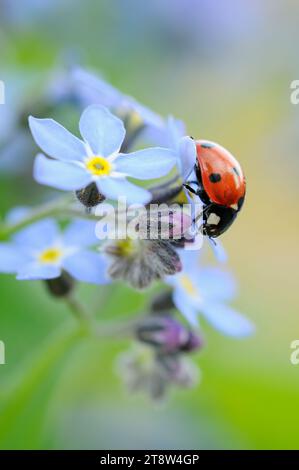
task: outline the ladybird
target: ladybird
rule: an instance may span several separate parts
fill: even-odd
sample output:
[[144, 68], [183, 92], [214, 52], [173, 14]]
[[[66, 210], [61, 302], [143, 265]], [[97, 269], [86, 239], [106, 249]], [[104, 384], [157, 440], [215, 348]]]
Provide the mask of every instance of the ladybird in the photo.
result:
[[[203, 140], [195, 140], [197, 155], [195, 169], [197, 191], [191, 190], [197, 194], [204, 204], [203, 213], [203, 234], [211, 238], [216, 238], [226, 231], [234, 221], [243, 204], [245, 196], [246, 188], [245, 178], [240, 165], [233, 155], [223, 147], [216, 143]], [[186, 186], [190, 189], [189, 185]]]

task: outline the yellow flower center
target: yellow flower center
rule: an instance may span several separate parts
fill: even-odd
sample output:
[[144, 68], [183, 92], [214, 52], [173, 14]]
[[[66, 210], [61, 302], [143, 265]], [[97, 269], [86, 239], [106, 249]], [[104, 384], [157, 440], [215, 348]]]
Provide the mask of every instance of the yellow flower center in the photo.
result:
[[189, 277], [187, 275], [184, 275], [180, 276], [180, 279], [182, 286], [189, 295], [193, 296], [197, 296], [198, 294], [198, 292], [196, 288]]
[[48, 264], [54, 264], [57, 262], [58, 262], [62, 255], [62, 251], [58, 248], [51, 248], [44, 250], [39, 256], [39, 260], [41, 263]]
[[128, 256], [132, 254], [134, 250], [134, 242], [130, 239], [129, 238], [127, 239], [118, 241], [118, 246], [121, 256]]
[[107, 247], [107, 252], [112, 255], [119, 257], [126, 257], [131, 256], [134, 252], [135, 248], [134, 241], [128, 238], [124, 240], [118, 240], [115, 244], [111, 244], [111, 245]]
[[136, 128], [142, 125], [143, 123], [142, 119], [140, 115], [140, 114], [135, 111], [132, 111], [130, 115], [130, 124], [134, 127]]
[[93, 156], [87, 160], [86, 165], [87, 170], [94, 175], [98, 176], [102, 176], [107, 175], [111, 172], [111, 164], [108, 160], [103, 157], [99, 156]]

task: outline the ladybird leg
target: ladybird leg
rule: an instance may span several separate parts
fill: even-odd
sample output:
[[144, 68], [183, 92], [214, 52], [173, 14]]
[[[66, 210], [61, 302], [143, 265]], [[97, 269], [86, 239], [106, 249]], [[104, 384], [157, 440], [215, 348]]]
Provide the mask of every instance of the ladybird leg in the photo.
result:
[[[197, 181], [188, 181], [188, 182], [183, 185], [183, 186], [193, 194], [199, 197], [202, 202], [206, 204], [207, 204], [210, 202], [208, 197], [202, 185], [202, 184]], [[191, 184], [192, 184], [196, 185], [196, 189], [191, 186]]]
[[196, 195], [197, 197], [197, 191], [187, 184], [185, 184], [187, 183], [183, 184], [184, 188], [188, 189], [189, 192]]
[[[189, 191], [193, 194], [197, 196], [201, 199], [202, 199], [203, 191], [202, 185], [200, 184], [196, 181], [190, 181], [186, 183], [185, 182], [183, 186]], [[196, 185], [196, 188], [192, 187], [191, 184]]]

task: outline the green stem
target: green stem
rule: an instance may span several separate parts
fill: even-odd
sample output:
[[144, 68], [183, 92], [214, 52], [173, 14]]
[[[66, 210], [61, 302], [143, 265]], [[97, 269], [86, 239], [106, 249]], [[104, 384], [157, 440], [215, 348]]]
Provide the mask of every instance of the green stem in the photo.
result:
[[[0, 224], [0, 240], [5, 240], [15, 233], [29, 225], [49, 216], [55, 216], [78, 217], [94, 221], [98, 221], [102, 218], [94, 214], [81, 211], [72, 206], [73, 196], [68, 195], [41, 205], [31, 210], [28, 215], [17, 222], [9, 225], [4, 224]], [[160, 185], [148, 189], [152, 191], [161, 190], [168, 187], [179, 178], [176, 174], [174, 178]]]
[[93, 317], [89, 313], [85, 305], [81, 302], [71, 293], [65, 299], [67, 305], [74, 316], [79, 322], [83, 330], [88, 334], [93, 335], [94, 325], [95, 327], [95, 321]]
[[140, 318], [131, 318], [124, 320], [121, 322], [112, 322], [103, 324], [99, 324], [93, 316], [89, 314], [87, 309], [85, 305], [78, 300], [74, 295], [70, 295], [65, 298], [67, 304], [70, 310], [81, 325], [82, 329], [86, 332], [86, 334], [92, 337], [98, 338], [125, 337], [129, 337], [133, 335], [135, 329], [140, 322]]
[[9, 238], [13, 234], [29, 225], [38, 221], [44, 218], [54, 216], [77, 217], [95, 221], [99, 221], [100, 217], [94, 214], [90, 214], [79, 210], [71, 206], [73, 198], [69, 196], [63, 198], [54, 200], [44, 204], [32, 210], [28, 215], [17, 222], [13, 224], [9, 225], [0, 225], [0, 240], [4, 240]]

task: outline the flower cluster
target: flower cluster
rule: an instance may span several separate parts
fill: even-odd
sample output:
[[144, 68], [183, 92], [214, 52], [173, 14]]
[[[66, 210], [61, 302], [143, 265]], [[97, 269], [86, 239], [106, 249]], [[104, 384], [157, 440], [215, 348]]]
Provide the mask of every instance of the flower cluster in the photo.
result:
[[[235, 337], [248, 336], [253, 330], [252, 324], [228, 305], [235, 295], [236, 290], [233, 276], [223, 266], [213, 267], [204, 264], [200, 249], [203, 241], [201, 226], [202, 201], [189, 190], [195, 177], [196, 149], [194, 140], [187, 135], [184, 124], [172, 117], [164, 119], [99, 78], [79, 68], [71, 71], [60, 99], [54, 98], [52, 105], [58, 107], [68, 100], [75, 101], [82, 113], [79, 122], [80, 137], [69, 131], [53, 119], [30, 116], [28, 126], [39, 151], [34, 160], [33, 175], [36, 182], [68, 193], [62, 197], [49, 201], [37, 208], [16, 208], [8, 216], [0, 228], [0, 273], [14, 273], [18, 280], [41, 280], [47, 283], [49, 293], [70, 300], [77, 282], [100, 284], [124, 281], [134, 289], [143, 290], [155, 283], [167, 290], [155, 296], [149, 309], [129, 330], [138, 345], [121, 359], [122, 371], [130, 388], [147, 390], [153, 398], [160, 398], [170, 385], [189, 386], [194, 383], [194, 367], [187, 356], [203, 346], [198, 320], [201, 316], [222, 333]], [[225, 253], [220, 243], [212, 242], [218, 260], [224, 261]], [[125, 216], [125, 232], [115, 230]], [[121, 209], [116, 205], [121, 197], [125, 202], [125, 207]], [[144, 209], [140, 216], [133, 216], [136, 209]], [[108, 205], [108, 217], [103, 217], [103, 209]], [[152, 224], [157, 228], [157, 236], [152, 236]], [[190, 211], [187, 216], [185, 206], [189, 204]], [[98, 235], [106, 231], [107, 237], [103, 238]], [[171, 209], [160, 208], [161, 203]], [[152, 145], [142, 148], [146, 143]]]

